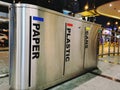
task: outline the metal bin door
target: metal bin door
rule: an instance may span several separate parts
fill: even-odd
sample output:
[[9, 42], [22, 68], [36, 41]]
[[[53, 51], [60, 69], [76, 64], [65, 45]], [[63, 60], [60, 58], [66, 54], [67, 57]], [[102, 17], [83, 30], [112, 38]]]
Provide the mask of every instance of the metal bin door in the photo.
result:
[[82, 29], [82, 24], [83, 26], [82, 22], [73, 20], [71, 19], [66, 19], [65, 39], [65, 52], [64, 56], [65, 55], [64, 59], [65, 65], [64, 63], [65, 70], [63, 74], [70, 76], [68, 75], [74, 75], [74, 76], [83, 71], [83, 61], [84, 47], [83, 49], [84, 44], [83, 41], [84, 43], [83, 35], [84, 31]]

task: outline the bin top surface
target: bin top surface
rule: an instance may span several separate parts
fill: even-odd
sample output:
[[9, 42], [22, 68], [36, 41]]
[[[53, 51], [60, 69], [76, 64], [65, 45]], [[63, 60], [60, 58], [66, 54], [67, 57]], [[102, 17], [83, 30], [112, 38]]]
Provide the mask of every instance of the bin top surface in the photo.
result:
[[90, 24], [95, 24], [100, 26], [101, 25], [96, 23], [83, 20], [81, 20], [78, 18], [66, 15], [56, 11], [45, 8], [35, 5], [22, 3], [16, 3], [18, 4], [13, 4], [9, 7], [11, 8], [15, 8], [13, 7], [18, 8], [25, 8], [38, 9], [38, 10], [50, 13], [55, 14], [59, 16], [60, 16], [68, 18], [82, 22]]

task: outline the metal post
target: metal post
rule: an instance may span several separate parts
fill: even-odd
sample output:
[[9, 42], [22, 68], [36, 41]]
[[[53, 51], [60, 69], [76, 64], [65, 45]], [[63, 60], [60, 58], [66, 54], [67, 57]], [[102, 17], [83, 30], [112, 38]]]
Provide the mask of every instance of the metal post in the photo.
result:
[[117, 53], [119, 56], [119, 50], [120, 42], [120, 38], [118, 38], [118, 53]]
[[110, 46], [111, 40], [111, 36], [109, 36], [109, 40], [108, 51], [108, 56], [110, 56]]
[[97, 45], [97, 54], [99, 57], [100, 53], [100, 44], [102, 43], [101, 40], [101, 33], [102, 32], [98, 33], [98, 35], [97, 42], [98, 40]]
[[[104, 50], [103, 52], [104, 48], [104, 42], [102, 42], [102, 49], [101, 53], [102, 53], [101, 57], [103, 57]], [[102, 35], [102, 34], [101, 33], [101, 35]], [[103, 40], [103, 37], [102, 38]]]
[[113, 44], [114, 42], [113, 49], [113, 56], [115, 56], [115, 49], [116, 41], [116, 37], [114, 35], [114, 40]]

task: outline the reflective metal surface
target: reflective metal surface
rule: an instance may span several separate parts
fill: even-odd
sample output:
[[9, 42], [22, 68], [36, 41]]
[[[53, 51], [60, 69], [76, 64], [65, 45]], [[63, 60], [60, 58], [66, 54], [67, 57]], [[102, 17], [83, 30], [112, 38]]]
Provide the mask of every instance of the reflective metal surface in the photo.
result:
[[84, 31], [88, 33], [87, 37], [88, 35], [88, 45], [89, 46], [85, 47], [85, 52], [84, 50], [85, 54], [85, 58], [84, 56], [85, 60], [84, 67], [86, 69], [90, 69], [96, 67], [97, 63], [97, 36], [98, 30], [97, 32], [98, 26], [94, 24], [85, 24], [85, 28], [86, 30]]
[[[26, 90], [24, 89], [38, 90], [48, 88], [59, 83], [79, 75], [86, 71], [86, 69], [89, 69], [97, 66], [96, 52], [94, 51], [96, 50], [97, 30], [100, 26], [94, 23], [87, 22], [68, 16], [40, 7], [35, 6], [26, 4], [15, 4], [17, 5], [12, 5], [10, 11], [10, 61], [11, 65], [10, 70], [10, 83], [11, 89], [17, 89]], [[87, 42], [88, 47], [86, 49], [85, 46], [85, 31], [87, 26], [88, 28], [88, 44]]]

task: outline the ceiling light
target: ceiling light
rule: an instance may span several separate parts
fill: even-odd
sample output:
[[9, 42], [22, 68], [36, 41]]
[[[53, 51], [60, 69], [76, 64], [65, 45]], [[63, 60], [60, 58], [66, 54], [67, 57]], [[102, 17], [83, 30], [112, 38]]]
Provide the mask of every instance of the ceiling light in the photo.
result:
[[117, 11], [120, 13], [120, 10]]
[[118, 22], [116, 20], [115, 24], [118, 25]]
[[107, 22], [108, 27], [110, 24], [110, 22]]
[[52, 1], [48, 0], [48, 4], [49, 3]]
[[87, 5], [89, 4], [85, 5], [84, 9], [87, 10], [88, 10], [89, 6]]
[[118, 28], [120, 31], [120, 26]]
[[109, 4], [109, 7], [112, 7], [112, 4]]

